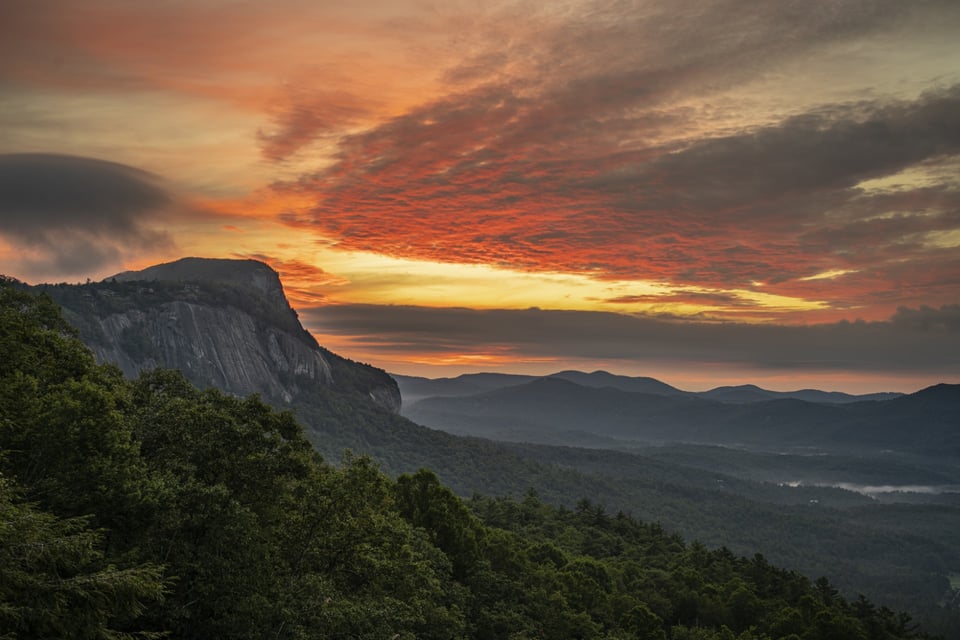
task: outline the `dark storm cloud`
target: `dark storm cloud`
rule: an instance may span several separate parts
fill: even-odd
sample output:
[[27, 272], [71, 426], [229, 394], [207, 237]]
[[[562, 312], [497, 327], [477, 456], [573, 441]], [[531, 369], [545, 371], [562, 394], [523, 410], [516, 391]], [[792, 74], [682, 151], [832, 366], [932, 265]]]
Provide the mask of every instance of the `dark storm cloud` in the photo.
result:
[[900, 310], [891, 320], [882, 322], [843, 322], [811, 326], [784, 326], [729, 323], [682, 322], [614, 313], [540, 310], [474, 310], [462, 308], [439, 309], [407, 306], [345, 305], [300, 309], [306, 325], [316, 333], [349, 336], [355, 342], [377, 347], [378, 351], [410, 354], [471, 352], [491, 346], [521, 357], [540, 356], [642, 362], [666, 361], [721, 364], [770, 368], [850, 371], [933, 372], [949, 376], [960, 375], [960, 305]]
[[91, 272], [117, 262], [130, 253], [170, 248], [172, 244], [167, 234], [150, 229], [149, 224], [173, 205], [172, 199], [152, 175], [129, 166], [90, 158], [50, 154], [0, 154], [0, 234], [25, 250], [21, 262], [29, 271], [40, 274], [79, 274]]

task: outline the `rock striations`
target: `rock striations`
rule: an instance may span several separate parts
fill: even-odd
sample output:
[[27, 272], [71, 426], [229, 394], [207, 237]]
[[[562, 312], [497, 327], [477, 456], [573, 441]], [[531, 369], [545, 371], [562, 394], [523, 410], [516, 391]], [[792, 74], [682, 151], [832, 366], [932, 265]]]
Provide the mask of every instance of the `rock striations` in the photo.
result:
[[369, 397], [394, 412], [400, 409], [400, 395], [395, 381], [382, 370], [347, 360], [321, 347], [303, 327], [284, 294], [278, 274], [260, 261], [187, 258], [137, 271], [125, 272], [95, 284], [46, 286], [42, 287], [64, 308], [66, 319], [78, 329], [81, 338], [102, 362], [116, 363], [131, 378], [145, 369], [160, 367], [180, 370], [200, 388], [212, 385], [240, 396], [258, 393], [275, 404], [288, 404], [318, 385]]

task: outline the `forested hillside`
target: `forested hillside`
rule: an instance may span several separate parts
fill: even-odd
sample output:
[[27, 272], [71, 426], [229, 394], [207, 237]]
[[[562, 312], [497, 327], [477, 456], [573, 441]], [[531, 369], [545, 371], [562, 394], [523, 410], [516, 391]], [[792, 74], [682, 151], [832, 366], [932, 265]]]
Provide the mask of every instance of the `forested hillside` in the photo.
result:
[[[903, 506], [878, 502], [860, 494], [831, 487], [795, 486], [797, 480], [886, 484], [960, 484], [954, 457], [932, 460], [881, 452], [877, 458], [861, 458], [860, 452], [842, 456], [777, 456], [770, 462], [744, 450], [680, 448], [634, 449], [624, 452], [514, 444], [457, 436], [420, 426], [396, 414], [386, 374], [324, 350], [304, 330], [284, 297], [278, 276], [266, 265], [252, 261], [187, 259], [98, 283], [35, 286], [63, 305], [65, 316], [101, 362], [139, 364], [123, 368], [128, 377], [157, 365], [180, 370], [199, 388], [213, 386], [239, 398], [255, 390], [271, 406], [292, 410], [314, 448], [329, 461], [339, 461], [346, 449], [369, 456], [392, 478], [427, 467], [458, 495], [522, 496], [533, 487], [545, 503], [573, 508], [581, 497], [627, 513], [712, 548], [726, 546], [738, 554], [762, 553], [774, 564], [795, 569], [812, 579], [825, 574], [848, 599], [861, 594], [892, 609], [911, 611], [928, 628], [951, 637], [960, 637], [960, 615], [950, 577], [960, 571], [960, 549], [952, 541], [960, 525], [960, 506], [952, 493], [928, 496], [906, 516]], [[552, 377], [556, 385], [592, 384], [581, 392], [619, 393], [602, 386], [665, 390], [652, 379], [566, 372]], [[521, 376], [486, 374], [447, 381], [442, 392], [457, 394], [532, 382]], [[302, 375], [294, 362], [311, 363], [318, 357], [329, 365], [330, 377]], [[591, 429], [597, 416], [611, 408], [600, 404], [600, 411], [573, 426]], [[594, 447], [599, 436], [581, 430], [579, 437]], [[300, 345], [293, 352], [273, 349], [292, 341]], [[719, 413], [709, 410], [703, 420], [710, 424]], [[429, 380], [424, 391], [437, 391]], [[696, 404], [716, 405], [695, 397]]]
[[348, 456], [338, 467], [322, 461], [290, 413], [278, 413], [255, 397], [239, 399], [214, 390], [198, 391], [176, 372], [155, 371], [128, 382], [115, 367], [97, 365], [91, 353], [76, 339], [54, 303], [4, 283], [0, 285], [0, 511], [0, 638], [109, 638], [132, 637], [209, 638], [712, 638], [894, 639], [915, 637], [908, 616], [839, 596], [826, 579], [815, 582], [772, 566], [759, 556], [748, 559], [686, 543], [660, 529], [586, 501], [571, 510], [549, 507], [532, 495], [522, 500], [477, 498], [465, 503], [426, 470], [391, 480], [368, 459]]

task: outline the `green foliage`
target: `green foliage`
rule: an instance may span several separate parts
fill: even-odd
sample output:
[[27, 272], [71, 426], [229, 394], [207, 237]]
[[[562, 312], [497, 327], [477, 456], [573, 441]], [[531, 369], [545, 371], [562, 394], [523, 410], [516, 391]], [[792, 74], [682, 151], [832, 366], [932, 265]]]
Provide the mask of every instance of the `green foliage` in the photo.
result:
[[[858, 638], [884, 640], [913, 637], [908, 618], [862, 600], [850, 605], [826, 579], [813, 584], [798, 574], [774, 568], [760, 556], [745, 560], [725, 549], [709, 550], [583, 499], [574, 510], [551, 507], [531, 493], [521, 500], [476, 497], [466, 504], [428, 469], [392, 480], [368, 457], [346, 454], [337, 467], [323, 462], [291, 414], [275, 412], [257, 397], [238, 399], [213, 390], [198, 391], [176, 372], [154, 371], [127, 383], [114, 368], [98, 366], [72, 336], [51, 302], [0, 284], [0, 344], [10, 356], [0, 363], [0, 473], [22, 488], [22, 496], [3, 483], [0, 492], [0, 638], [107, 638], [163, 632], [173, 639], [466, 638], [676, 638], [737, 640]], [[353, 420], [378, 426], [370, 438], [395, 439], [379, 410], [359, 408], [357, 398], [330, 393], [327, 416], [346, 429]]]
[[34, 297], [8, 285], [0, 287], [0, 351], [7, 356], [0, 361], [0, 448], [4, 453], [1, 467], [24, 487], [26, 499], [35, 500], [66, 516], [94, 514], [94, 526], [115, 526], [114, 517], [134, 512], [143, 465], [125, 415], [129, 410], [127, 385], [116, 368], [96, 366], [91, 354], [75, 337], [47, 296]]
[[[875, 500], [838, 488], [777, 486], [788, 479], [812, 483], [851, 481], [877, 485], [926, 484], [953, 485], [960, 482], [955, 459], [939, 447], [933, 456], [883, 453], [818, 456], [769, 454], [718, 447], [679, 445], [621, 452], [503, 443], [464, 438], [422, 428], [369, 401], [371, 396], [390, 399], [389, 378], [381, 371], [353, 364], [321, 348], [333, 374], [333, 387], [315, 387], [294, 371], [276, 372], [278, 382], [293, 392], [293, 398], [265, 397], [266, 401], [294, 409], [314, 446], [330, 461], [338, 460], [344, 448], [371, 455], [391, 477], [429, 467], [455, 494], [519, 495], [534, 486], [547, 503], [569, 505], [582, 494], [644, 520], [660, 522], [670, 530], [713, 547], [726, 545], [741, 555], [760, 551], [778, 565], [794, 567], [811, 577], [830, 572], [841, 592], [850, 596], [861, 593], [889, 606], [915, 611], [926, 627], [945, 634], [960, 629], [960, 609], [939, 606], [949, 595], [945, 572], [960, 565], [960, 548], [953, 542], [960, 523], [960, 505], [955, 494], [912, 496], [915, 505], [889, 504], [887, 500], [903, 501], [907, 494]], [[66, 306], [66, 316], [89, 345], [106, 345], [100, 321], [109, 314], [134, 311], [134, 318], [177, 308], [174, 302], [215, 306], [220, 311], [242, 313], [259, 328], [280, 329], [312, 346], [314, 341], [276, 295], [259, 295], [232, 269], [220, 273], [186, 270], [166, 276], [204, 278], [207, 282], [110, 282], [38, 287]], [[135, 365], [158, 360], [156, 337], [136, 322], [109, 341], [112, 348], [119, 341]], [[559, 441], [605, 447], [613, 444], [562, 430]], [[531, 439], [529, 430], [505, 432], [498, 420], [497, 437]], [[809, 414], [790, 417], [795, 427], [807, 425]], [[194, 371], [194, 382], [203, 387], [213, 380]], [[942, 427], [953, 428], [946, 414], [937, 418]], [[609, 410], [609, 401], [597, 409]]]
[[[889, 639], [915, 637], [907, 619], [884, 608], [876, 608], [863, 598], [851, 606], [825, 578], [813, 583], [797, 573], [775, 568], [759, 555], [751, 559], [739, 558], [726, 549], [711, 551], [696, 543], [689, 545], [665, 533], [656, 525], [643, 524], [623, 514], [609, 516], [598, 506], [583, 500], [574, 511], [549, 507], [530, 495], [522, 502], [476, 497], [468, 504], [488, 528], [487, 536], [499, 543], [487, 546], [487, 558], [500, 574], [502, 592], [525, 595], [512, 603], [502, 598], [496, 604], [500, 611], [513, 606], [513, 617], [534, 628], [543, 622], [533, 617], [530, 603], [542, 597], [566, 629], [580, 629], [573, 637], [731, 639], [787, 638], [792, 634], [804, 639], [851, 638]], [[504, 549], [505, 536], [514, 536]]]
[[461, 580], [475, 572], [481, 558], [482, 528], [465, 506], [449, 489], [441, 485], [437, 476], [428, 470], [422, 469], [412, 475], [402, 475], [397, 480], [394, 493], [397, 501], [397, 508], [401, 516], [413, 525], [426, 531], [432, 544], [439, 548], [452, 562], [454, 576]]
[[127, 637], [115, 627], [122, 626], [141, 614], [146, 606], [162, 601], [164, 587], [159, 566], [146, 564], [122, 570], [104, 561], [101, 534], [88, 528], [86, 518], [60, 519], [29, 504], [20, 502], [12, 485], [0, 476], [0, 638], [66, 638], [113, 639]]
[[[460, 437], [419, 427], [363, 399], [321, 390], [297, 400], [297, 417], [306, 425], [309, 438], [328, 460], [335, 460], [345, 447], [372, 455], [390, 475], [412, 474], [419, 468], [429, 468], [458, 496], [474, 494], [522, 496], [527, 488], [534, 487], [545, 502], [573, 507], [577, 497], [585, 495], [646, 521], [657, 522], [688, 539], [701, 540], [710, 547], [727, 546], [740, 555], [761, 552], [774, 564], [796, 568], [808, 576], [831, 575], [838, 589], [849, 597], [861, 593], [892, 608], [910, 609], [925, 626], [949, 637], [951, 629], [960, 630], [960, 610], [937, 606], [949, 589], [942, 575], [947, 568], [960, 565], [960, 547], [953, 543], [960, 520], [960, 505], [886, 505], [839, 489], [779, 487], [772, 482], [756, 482], [692, 468], [711, 459], [728, 466], [752, 469], [744, 453], [696, 449], [696, 460], [663, 460], [647, 451], [641, 454], [506, 443]], [[938, 470], [930, 482], [956, 484], [956, 472], [946, 477]], [[590, 542], [599, 546], [612, 544], [602, 534]], [[858, 473], [867, 474], [872, 467], [861, 460]], [[854, 458], [842, 458], [836, 465], [856, 464]], [[825, 464], [819, 456], [807, 456], [816, 463]], [[914, 468], [903, 462], [903, 474]]]

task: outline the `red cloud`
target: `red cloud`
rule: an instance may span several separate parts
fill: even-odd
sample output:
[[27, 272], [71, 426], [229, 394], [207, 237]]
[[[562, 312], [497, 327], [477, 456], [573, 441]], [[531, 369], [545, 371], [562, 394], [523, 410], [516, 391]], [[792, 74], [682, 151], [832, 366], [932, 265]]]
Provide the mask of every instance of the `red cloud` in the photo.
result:
[[[426, 106], [368, 132], [345, 139], [335, 166], [277, 189], [315, 195], [318, 203], [310, 215], [286, 215], [285, 223], [314, 229], [346, 248], [428, 260], [493, 264], [534, 271], [572, 272], [613, 279], [641, 279], [722, 289], [744, 289], [830, 301], [840, 308], [873, 304], [887, 314], [891, 303], [915, 303], [914, 295], [893, 284], [909, 273], [927, 302], [949, 303], [956, 297], [957, 264], [924, 239], [924, 234], [960, 229], [959, 192], [942, 186], [873, 196], [855, 187], [862, 180], [889, 175], [922, 162], [939, 162], [944, 153], [960, 153], [960, 87], [913, 102], [829, 110], [815, 117], [796, 117], [758, 131], [694, 143], [683, 149], [618, 144], [620, 135], [643, 126], [623, 116], [608, 124], [603, 107], [585, 104], [582, 96], [556, 91], [548, 95], [529, 95], [522, 85], [500, 84], [469, 91]], [[835, 271], [857, 272], [834, 280], [811, 278]], [[938, 280], [923, 277], [922, 272], [936, 273]]]
[[[342, 247], [428, 260], [491, 264], [532, 271], [573, 272], [606, 279], [643, 279], [724, 290], [747, 289], [828, 301], [839, 309], [868, 306], [888, 311], [896, 304], [955, 302], [959, 267], [948, 243], [942, 247], [930, 238], [960, 229], [956, 170], [947, 170], [935, 186], [882, 196], [867, 194], [857, 185], [911, 168], [950, 167], [960, 153], [960, 90], [954, 87], [907, 102], [820, 106], [818, 110], [747, 130], [706, 133], [711, 109], [740, 109], [706, 104], [727, 89], [829, 44], [878, 35], [886, 25], [931, 24], [932, 13], [947, 31], [958, 11], [939, 3], [864, 4], [825, 2], [818, 4], [677, 1], [625, 13], [618, 3], [583, 2], [558, 13], [549, 3], [470, 13], [469, 29], [454, 16], [400, 9], [404, 22], [370, 22], [366, 5], [250, 3], [225, 9], [216, 3], [80, 3], [63, 0], [35, 0], [10, 9], [0, 25], [0, 57], [10, 86], [123, 92], [148, 90], [228, 101], [270, 119], [257, 138], [267, 160], [282, 161], [321, 138], [337, 151], [331, 166], [275, 189], [313, 200], [312, 210], [277, 214], [288, 225], [314, 230]], [[457, 41], [443, 47], [436, 35], [455, 32]], [[810, 278], [845, 271], [833, 280]]]

